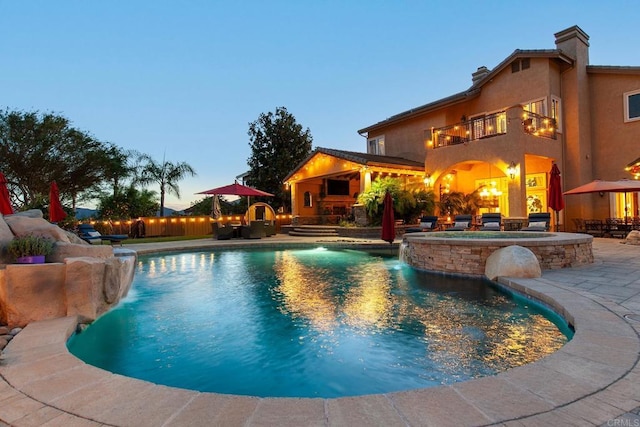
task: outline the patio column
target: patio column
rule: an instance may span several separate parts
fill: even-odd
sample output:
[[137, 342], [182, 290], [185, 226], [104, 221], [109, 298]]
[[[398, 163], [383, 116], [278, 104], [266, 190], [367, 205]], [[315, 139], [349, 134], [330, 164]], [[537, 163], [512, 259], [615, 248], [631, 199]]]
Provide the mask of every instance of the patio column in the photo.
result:
[[291, 205], [291, 212], [294, 218], [295, 218], [295, 216], [299, 215], [298, 209], [297, 196], [297, 182], [294, 182], [294, 183], [290, 185]]
[[360, 169], [360, 189], [359, 191], [361, 195], [363, 192], [368, 191], [371, 187], [371, 172], [368, 168], [364, 167], [364, 168]]

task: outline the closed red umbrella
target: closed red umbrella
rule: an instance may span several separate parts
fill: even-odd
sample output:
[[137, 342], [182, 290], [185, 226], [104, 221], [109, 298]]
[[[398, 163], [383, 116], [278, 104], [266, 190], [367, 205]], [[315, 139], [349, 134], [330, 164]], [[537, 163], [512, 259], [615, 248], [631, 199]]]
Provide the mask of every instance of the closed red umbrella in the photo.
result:
[[381, 239], [388, 242], [392, 244], [395, 238], [395, 224], [393, 204], [393, 199], [390, 193], [387, 190], [384, 200], [384, 208], [382, 222], [382, 228]]
[[7, 181], [4, 175], [0, 171], [0, 213], [3, 215], [10, 215], [14, 213], [11, 205], [10, 200], [9, 192], [7, 186]]
[[559, 215], [560, 210], [564, 209], [564, 203], [562, 189], [561, 178], [561, 174], [557, 164], [554, 163], [551, 170], [550, 175], [549, 187], [548, 202], [548, 206], [555, 211], [555, 225], [556, 231], [558, 231]]
[[59, 192], [58, 187], [55, 181], [53, 181], [50, 186], [49, 201], [49, 218], [50, 222], [55, 223], [63, 220], [67, 215], [62, 207], [59, 196]]

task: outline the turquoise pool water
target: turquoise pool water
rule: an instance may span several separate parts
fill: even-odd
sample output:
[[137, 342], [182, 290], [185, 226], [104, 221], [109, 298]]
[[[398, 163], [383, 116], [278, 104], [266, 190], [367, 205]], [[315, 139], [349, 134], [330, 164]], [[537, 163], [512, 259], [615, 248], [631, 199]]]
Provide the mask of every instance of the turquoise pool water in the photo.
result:
[[511, 297], [482, 280], [450, 277], [417, 271], [394, 259], [352, 250], [327, 250], [321, 248], [300, 250], [238, 250], [163, 254], [141, 257], [130, 295], [118, 306], [68, 341], [69, 351], [90, 364], [117, 373], [165, 385], [203, 391], [269, 397], [341, 397], [429, 387], [490, 375], [537, 359], [561, 347], [571, 334], [559, 317], [530, 301]]

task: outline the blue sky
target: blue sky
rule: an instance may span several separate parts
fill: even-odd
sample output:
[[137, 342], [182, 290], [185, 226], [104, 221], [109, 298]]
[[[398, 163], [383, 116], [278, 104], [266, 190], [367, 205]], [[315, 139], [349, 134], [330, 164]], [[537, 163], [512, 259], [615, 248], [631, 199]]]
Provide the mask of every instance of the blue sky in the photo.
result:
[[0, 0], [0, 109], [54, 112], [69, 118], [74, 126], [102, 140], [149, 154], [158, 160], [184, 161], [192, 165], [199, 175], [180, 182], [181, 200], [169, 195], [166, 206], [181, 209], [202, 197], [193, 193], [233, 182], [234, 178], [248, 169], [249, 148], [248, 125], [263, 113], [284, 105], [313, 136], [313, 146], [365, 151], [365, 140], [356, 131], [395, 114], [469, 88], [472, 74], [480, 66], [494, 67], [516, 49], [555, 49], [553, 33], [578, 24], [590, 37], [590, 62], [594, 65], [640, 65], [639, 33], [640, 7], [636, 1], [425, 1], [334, 0], [246, 1], [172, 1]]

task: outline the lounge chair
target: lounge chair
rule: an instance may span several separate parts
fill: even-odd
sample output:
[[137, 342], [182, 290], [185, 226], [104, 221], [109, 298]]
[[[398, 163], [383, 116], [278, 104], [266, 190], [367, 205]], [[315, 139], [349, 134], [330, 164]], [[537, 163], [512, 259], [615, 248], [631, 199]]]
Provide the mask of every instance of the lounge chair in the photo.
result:
[[550, 213], [546, 212], [547, 213], [533, 213], [529, 214], [528, 219], [528, 226], [521, 229], [520, 231], [524, 231], [543, 232], [549, 231], [550, 227], [550, 223], [551, 217]]
[[406, 229], [404, 233], [425, 232], [429, 232], [434, 230], [437, 228], [438, 218], [437, 216], [422, 216], [418, 227], [411, 227]]
[[91, 244], [102, 244], [103, 241], [107, 241], [112, 245], [115, 243], [122, 245], [122, 241], [123, 241], [129, 238], [129, 236], [125, 234], [117, 235], [104, 235], [97, 231], [92, 225], [88, 224], [80, 224], [78, 227], [78, 233], [80, 238], [86, 241]]
[[481, 217], [482, 230], [491, 231], [501, 231], [502, 213], [483, 213]]
[[266, 237], [265, 222], [263, 221], [251, 221], [249, 226], [243, 226], [241, 232], [243, 238], [248, 239], [258, 239]]
[[216, 221], [215, 221], [210, 224], [212, 225], [213, 237], [218, 240], [228, 240], [232, 238], [234, 233], [234, 228], [230, 224], [224, 225]]
[[456, 215], [454, 218], [454, 222], [453, 226], [446, 229], [446, 231], [464, 231], [469, 229], [472, 219], [472, 215], [465, 214], [463, 215]]

